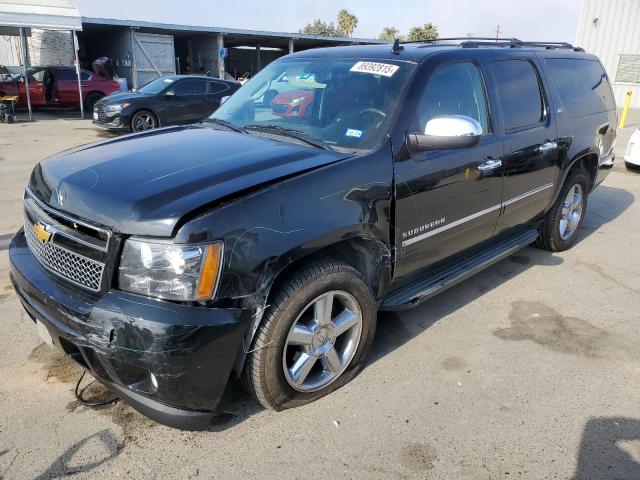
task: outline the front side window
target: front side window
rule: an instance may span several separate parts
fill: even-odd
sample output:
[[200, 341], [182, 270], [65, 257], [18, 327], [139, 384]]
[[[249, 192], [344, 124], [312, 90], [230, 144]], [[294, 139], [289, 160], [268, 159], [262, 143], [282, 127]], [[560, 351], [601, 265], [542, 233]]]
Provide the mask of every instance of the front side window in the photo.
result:
[[371, 149], [383, 139], [389, 128], [405, 88], [415, 69], [415, 63], [383, 59], [377, 60], [318, 58], [281, 59], [271, 63], [243, 86], [211, 116], [212, 120], [222, 120], [239, 127], [244, 127], [248, 133], [257, 135], [286, 129], [291, 133], [321, 142], [326, 146], [339, 150], [355, 151]]
[[506, 132], [512, 131], [537, 125], [544, 119], [544, 104], [538, 76], [531, 62], [520, 59], [510, 59], [493, 62], [492, 67], [497, 84], [498, 95], [499, 95]]
[[175, 84], [173, 88], [176, 95], [202, 95], [206, 94], [206, 90], [207, 86], [205, 81], [200, 79], [185, 79]]
[[488, 112], [482, 79], [476, 65], [470, 62], [461, 62], [444, 66], [435, 71], [430, 78], [417, 110], [417, 123], [420, 132], [424, 132], [427, 122], [435, 117], [461, 115], [472, 118], [480, 124], [484, 133], [489, 132]]

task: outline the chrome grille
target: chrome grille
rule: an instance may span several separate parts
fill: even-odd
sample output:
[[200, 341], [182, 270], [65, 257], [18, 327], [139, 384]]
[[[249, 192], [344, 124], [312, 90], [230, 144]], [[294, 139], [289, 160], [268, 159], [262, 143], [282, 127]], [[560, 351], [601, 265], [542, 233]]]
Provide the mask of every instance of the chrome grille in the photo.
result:
[[[96, 227], [90, 227], [82, 221], [82, 227], [94, 228], [97, 233], [102, 234], [106, 233], [107, 239], [94, 238], [86, 233], [74, 230], [56, 220], [56, 216], [60, 217], [61, 221], [71, 221], [69, 217], [51, 209], [28, 194], [25, 198], [25, 207], [24, 230], [28, 246], [34, 256], [46, 269], [72, 283], [79, 286], [95, 292], [100, 291], [106, 264], [98, 259], [105, 259], [110, 235], [105, 231]], [[40, 224], [51, 235], [44, 241], [39, 238], [34, 229], [36, 224]]]
[[94, 291], [99, 291], [105, 266], [103, 263], [93, 260], [71, 251], [50, 241], [46, 242], [40, 241], [35, 235], [32, 225], [25, 223], [25, 236], [27, 240], [27, 244], [34, 255], [43, 265], [51, 270], [76, 284], [80, 285]]

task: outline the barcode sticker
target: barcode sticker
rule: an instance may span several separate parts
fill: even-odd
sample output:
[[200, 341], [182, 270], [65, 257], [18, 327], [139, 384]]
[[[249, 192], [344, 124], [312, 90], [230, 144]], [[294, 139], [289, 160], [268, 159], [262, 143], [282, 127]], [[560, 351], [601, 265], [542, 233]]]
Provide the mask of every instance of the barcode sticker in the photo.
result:
[[373, 62], [359, 61], [349, 70], [353, 72], [366, 73], [377, 75], [381, 75], [386, 77], [390, 77], [394, 75], [399, 68], [399, 66], [389, 64]]

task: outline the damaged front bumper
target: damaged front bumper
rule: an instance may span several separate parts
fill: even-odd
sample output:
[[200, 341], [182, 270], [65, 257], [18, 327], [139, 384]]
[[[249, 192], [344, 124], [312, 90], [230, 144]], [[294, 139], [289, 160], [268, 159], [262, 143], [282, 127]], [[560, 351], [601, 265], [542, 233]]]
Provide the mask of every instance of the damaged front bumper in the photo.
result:
[[68, 354], [103, 383], [140, 412], [158, 422], [172, 427], [190, 430], [206, 429], [222, 396], [236, 358], [240, 350], [251, 313], [241, 309], [221, 309], [182, 305], [111, 290], [99, 298], [89, 296], [67, 287], [46, 272], [31, 253], [21, 229], [12, 239], [9, 249], [12, 283], [30, 317], [43, 323], [54, 341]]

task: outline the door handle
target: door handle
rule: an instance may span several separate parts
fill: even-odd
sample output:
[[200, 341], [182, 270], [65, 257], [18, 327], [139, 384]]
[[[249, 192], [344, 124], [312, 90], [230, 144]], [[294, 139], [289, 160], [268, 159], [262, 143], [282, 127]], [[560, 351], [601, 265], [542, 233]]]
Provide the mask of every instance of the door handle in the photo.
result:
[[549, 153], [558, 148], [558, 146], [556, 142], [545, 142], [545, 143], [539, 146], [538, 148], [539, 152], [545, 155], [549, 154]]
[[490, 159], [485, 162], [481, 164], [476, 167], [481, 173], [488, 173], [502, 166], [502, 161], [499, 159]]

